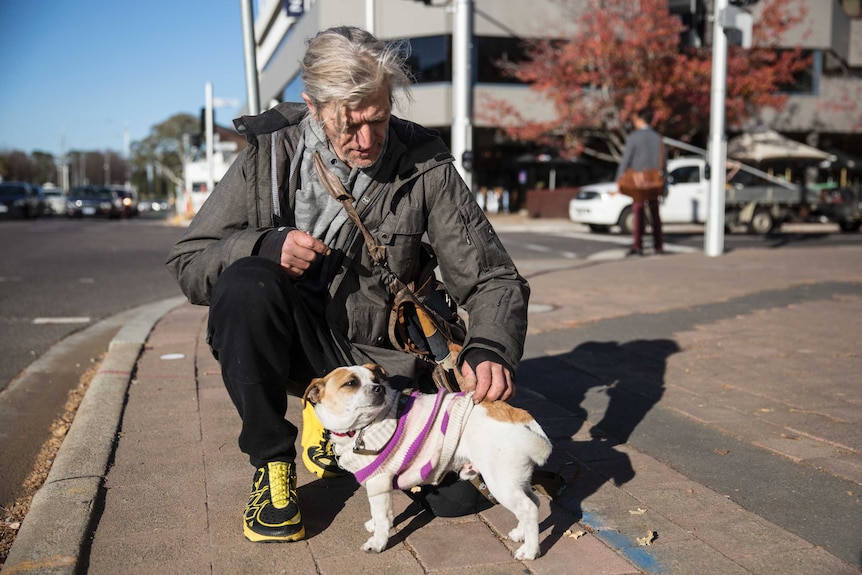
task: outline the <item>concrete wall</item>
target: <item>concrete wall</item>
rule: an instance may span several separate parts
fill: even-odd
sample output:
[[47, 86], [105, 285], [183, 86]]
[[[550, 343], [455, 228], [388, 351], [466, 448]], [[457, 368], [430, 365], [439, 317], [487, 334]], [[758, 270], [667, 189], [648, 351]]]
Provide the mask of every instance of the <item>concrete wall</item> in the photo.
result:
[[[261, 5], [261, 13], [269, 7], [271, 19], [255, 23], [259, 39], [279, 46], [269, 62], [258, 62], [259, 69], [265, 67], [260, 77], [260, 98], [264, 110], [271, 99], [280, 97], [285, 85], [299, 73], [298, 62], [304, 53], [306, 40], [326, 27], [347, 24], [365, 26], [365, 0], [314, 0], [309, 2], [308, 12], [296, 22], [288, 21], [279, 0], [268, 0]], [[477, 35], [535, 37], [546, 36], [563, 37], [572, 34], [578, 10], [584, 7], [584, 3], [538, 0], [533, 2], [509, 0], [475, 0], [474, 30]], [[780, 113], [767, 109], [761, 116], [778, 130], [795, 131], [832, 131], [842, 133], [862, 131], [858, 123], [861, 107], [847, 103], [862, 92], [862, 80], [823, 77], [821, 83], [821, 96], [794, 96]], [[784, 35], [782, 42], [786, 45], [799, 44], [806, 48], [832, 50], [852, 66], [862, 66], [862, 20], [849, 18], [836, 0], [802, 0], [807, 7], [806, 21]], [[375, 34], [383, 38], [397, 38], [449, 34], [452, 30], [452, 15], [446, 8], [408, 0], [375, 0]], [[496, 125], [492, 116], [483, 113], [483, 102], [490, 98], [503, 99], [517, 106], [527, 115], [540, 120], [553, 118], [553, 111], [547, 101], [523, 86], [477, 85], [474, 96], [475, 127], [487, 127]], [[452, 118], [451, 87], [443, 83], [413, 86], [414, 101], [396, 107], [396, 114], [429, 126], [449, 126]], [[277, 34], [277, 41], [260, 37], [265, 30], [288, 32]], [[756, 15], [759, 4], [753, 10]]]
[[862, 103], [858, 97], [862, 92], [862, 78], [822, 78], [821, 85], [821, 92], [818, 97], [808, 96], [791, 96], [780, 113], [770, 109], [763, 110], [761, 117], [768, 125], [780, 132], [820, 132], [853, 133], [862, 132]]

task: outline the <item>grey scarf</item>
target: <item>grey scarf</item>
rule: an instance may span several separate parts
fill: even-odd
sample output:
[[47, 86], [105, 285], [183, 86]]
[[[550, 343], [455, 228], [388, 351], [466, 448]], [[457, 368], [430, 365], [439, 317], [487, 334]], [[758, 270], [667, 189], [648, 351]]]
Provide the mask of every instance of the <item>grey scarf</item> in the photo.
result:
[[[297, 190], [294, 210], [296, 227], [330, 244], [348, 217], [341, 204], [332, 197], [320, 181], [313, 164], [313, 153], [318, 151], [332, 173], [336, 174], [357, 202], [372, 183], [372, 177], [381, 164], [380, 159], [367, 169], [350, 168], [337, 158], [329, 146], [321, 123], [309, 114], [302, 121], [304, 145], [294, 161], [300, 160], [300, 180], [303, 186]], [[385, 144], [381, 159], [387, 150]]]

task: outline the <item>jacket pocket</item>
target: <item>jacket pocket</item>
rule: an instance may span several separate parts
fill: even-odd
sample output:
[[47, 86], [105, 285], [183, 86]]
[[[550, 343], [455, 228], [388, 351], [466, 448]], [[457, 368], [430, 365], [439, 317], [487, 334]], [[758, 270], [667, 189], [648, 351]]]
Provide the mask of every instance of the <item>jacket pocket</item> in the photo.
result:
[[426, 231], [425, 216], [422, 210], [404, 204], [395, 214], [389, 214], [373, 233], [378, 243], [386, 247], [386, 257], [391, 270], [404, 282], [409, 282], [418, 271], [418, 264], [422, 237]]
[[472, 246], [476, 253], [480, 270], [484, 273], [497, 266], [514, 267], [512, 262], [495, 231], [477, 204], [472, 203], [464, 205], [459, 208], [459, 216], [464, 227], [465, 239], [468, 245]]

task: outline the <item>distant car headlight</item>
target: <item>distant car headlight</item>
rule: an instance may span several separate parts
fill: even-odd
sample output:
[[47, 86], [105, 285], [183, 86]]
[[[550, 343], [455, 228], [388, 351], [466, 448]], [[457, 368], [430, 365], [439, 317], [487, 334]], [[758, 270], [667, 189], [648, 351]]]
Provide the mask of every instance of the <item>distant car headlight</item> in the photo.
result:
[[576, 196], [578, 200], [600, 200], [605, 201], [617, 193], [610, 191], [593, 190], [580, 190]]

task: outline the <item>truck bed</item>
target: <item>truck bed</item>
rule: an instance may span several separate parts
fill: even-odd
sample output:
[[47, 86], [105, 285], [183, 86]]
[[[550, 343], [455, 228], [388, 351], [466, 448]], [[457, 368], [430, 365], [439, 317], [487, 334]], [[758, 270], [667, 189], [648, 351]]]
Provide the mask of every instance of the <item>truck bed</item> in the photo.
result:
[[746, 186], [742, 187], [730, 186], [726, 192], [726, 203], [731, 204], [747, 204], [753, 201], [764, 204], [781, 204], [783, 205], [805, 203], [805, 198], [803, 197], [804, 191], [799, 187], [789, 188], [777, 185], [762, 185], [760, 186]]

